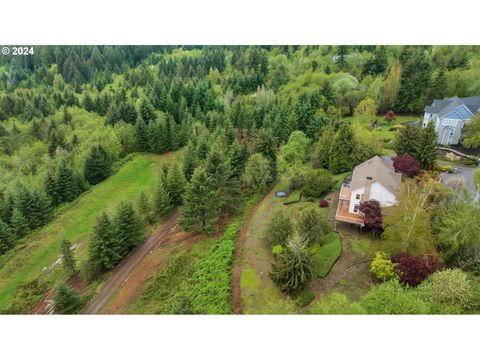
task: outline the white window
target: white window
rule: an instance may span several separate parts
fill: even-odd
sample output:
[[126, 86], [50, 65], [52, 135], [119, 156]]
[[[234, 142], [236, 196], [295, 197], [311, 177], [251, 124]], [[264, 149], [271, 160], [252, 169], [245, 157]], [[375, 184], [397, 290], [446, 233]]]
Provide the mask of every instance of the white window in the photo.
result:
[[359, 209], [359, 205], [357, 204], [355, 204], [354, 207], [353, 211], [354, 213], [358, 213]]
[[360, 194], [356, 194], [356, 199], [359, 200], [361, 196]]

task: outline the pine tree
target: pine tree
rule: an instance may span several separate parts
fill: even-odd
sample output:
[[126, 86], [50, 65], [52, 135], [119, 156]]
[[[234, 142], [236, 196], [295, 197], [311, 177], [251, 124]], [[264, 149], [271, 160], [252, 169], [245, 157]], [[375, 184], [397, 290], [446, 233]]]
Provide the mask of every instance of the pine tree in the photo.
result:
[[141, 98], [138, 110], [141, 118], [143, 119], [144, 123], [147, 123], [152, 120], [155, 119], [155, 110], [154, 108], [148, 99], [144, 98]]
[[271, 130], [269, 129], [263, 129], [258, 133], [257, 141], [255, 145], [254, 152], [263, 154], [269, 161], [270, 165], [272, 180], [275, 180], [277, 175], [277, 167], [276, 144], [276, 140]]
[[138, 207], [139, 211], [142, 215], [145, 222], [149, 224], [153, 223], [154, 220], [152, 214], [152, 208], [150, 200], [146, 193], [142, 190], [139, 197], [138, 202]]
[[419, 128], [414, 125], [407, 125], [407, 126], [399, 130], [396, 135], [394, 142], [394, 149], [398, 156], [408, 154], [414, 158], [414, 159], [418, 160], [417, 152], [419, 147]]
[[63, 113], [62, 120], [64, 124], [70, 124], [72, 120], [72, 116], [68, 110], [66, 106], [64, 106], [63, 109]]
[[57, 171], [56, 192], [58, 194], [58, 198], [59, 202], [69, 202], [73, 200], [79, 193], [75, 179], [73, 169], [69, 166], [65, 160], [61, 162]]
[[90, 152], [85, 161], [85, 166], [84, 175], [87, 180], [90, 184], [94, 185], [99, 183], [108, 177], [111, 173], [111, 168], [112, 162], [110, 157], [108, 153], [102, 145], [98, 145], [94, 146], [90, 149]]
[[30, 231], [27, 220], [19, 210], [15, 208], [13, 211], [11, 221], [11, 227], [14, 233], [16, 239], [22, 238], [24, 236]]
[[166, 184], [167, 190], [170, 195], [171, 200], [174, 207], [180, 206], [182, 203], [182, 196], [184, 192], [185, 188], [186, 181], [182, 171], [180, 169], [179, 165], [176, 161], [170, 168], [167, 176], [167, 180]]
[[416, 159], [421, 165], [422, 169], [430, 170], [434, 167], [437, 155], [437, 148], [438, 140], [436, 131], [433, 122], [429, 122], [427, 126], [421, 129], [420, 132], [418, 147], [416, 153], [417, 156]]
[[171, 213], [173, 208], [172, 201], [166, 186], [166, 180], [161, 176], [157, 185], [154, 198], [154, 210], [157, 216], [161, 218], [165, 217]]
[[244, 154], [243, 150], [240, 146], [236, 140], [230, 145], [229, 157], [232, 169], [232, 177], [238, 178], [239, 180], [244, 170], [246, 161], [248, 154]]
[[406, 47], [400, 58], [402, 65], [402, 73], [398, 98], [399, 99], [397, 107], [399, 111], [408, 112], [420, 111], [425, 101], [424, 96], [430, 85], [431, 71], [431, 67], [430, 63], [421, 47], [415, 47]]
[[119, 255], [123, 258], [144, 239], [144, 228], [142, 223], [130, 202], [122, 202], [119, 206], [115, 215], [114, 222], [115, 246]]
[[185, 176], [186, 180], [190, 180], [194, 170], [197, 164], [196, 157], [195, 149], [193, 143], [189, 143], [186, 148], [183, 158], [182, 167], [183, 172]]
[[142, 152], [145, 152], [149, 150], [148, 134], [147, 127], [144, 120], [139, 116], [137, 119], [135, 126], [135, 130], [138, 149]]
[[204, 167], [197, 167], [193, 173], [191, 181], [187, 184], [184, 197], [184, 204], [181, 209], [181, 218], [178, 223], [187, 231], [209, 231], [213, 230], [213, 226], [217, 220], [219, 215], [217, 200], [215, 197], [215, 190], [213, 181], [206, 171]]
[[240, 197], [239, 183], [232, 175], [232, 171], [229, 158], [224, 150], [224, 147], [218, 142], [213, 145], [211, 150], [206, 160], [205, 169], [208, 175], [212, 179], [213, 187], [215, 190], [218, 208], [223, 211], [229, 212], [233, 210], [235, 201]]
[[63, 265], [67, 271], [72, 272], [70, 273], [75, 274], [77, 270], [75, 262], [76, 263], [72, 249], [72, 245], [71, 244], [67, 239], [63, 239], [61, 243], [62, 261]]
[[119, 254], [116, 242], [112, 220], [110, 218], [107, 213], [103, 212], [97, 219], [94, 228], [93, 236], [90, 240], [88, 250], [88, 263], [92, 268], [90, 271], [97, 274], [111, 269], [122, 260], [122, 256]]
[[345, 123], [341, 125], [335, 136], [330, 153], [329, 162], [330, 170], [335, 174], [351, 171], [356, 164], [356, 143], [352, 129], [350, 125]]
[[10, 227], [7, 224], [0, 220], [0, 255], [2, 255], [11, 248], [13, 247], [14, 243], [14, 236], [12, 232]]
[[82, 300], [77, 292], [69, 286], [63, 282], [61, 282], [56, 286], [55, 290], [54, 300], [53, 298], [54, 312], [57, 314], [74, 314], [78, 313], [83, 304]]

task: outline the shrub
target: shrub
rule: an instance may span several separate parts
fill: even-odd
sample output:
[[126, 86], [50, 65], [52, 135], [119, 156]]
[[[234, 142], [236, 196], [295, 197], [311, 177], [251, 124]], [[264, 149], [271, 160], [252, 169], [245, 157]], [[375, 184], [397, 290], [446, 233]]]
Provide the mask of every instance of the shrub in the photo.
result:
[[416, 292], [401, 285], [398, 280], [391, 280], [372, 287], [366, 295], [361, 299], [360, 304], [367, 312], [369, 314], [429, 314], [431, 311], [430, 304], [419, 297]]
[[311, 304], [308, 313], [313, 314], [326, 314], [330, 315], [341, 314], [364, 314], [367, 312], [357, 303], [350, 303], [346, 295], [338, 292], [334, 292], [326, 297], [322, 297], [318, 300]]
[[459, 306], [464, 309], [468, 309], [472, 304], [474, 300], [473, 293], [473, 286], [466, 274], [459, 269], [448, 269], [436, 272], [431, 275], [421, 284], [418, 287], [419, 294], [421, 298], [434, 304], [452, 306]]
[[332, 232], [325, 236], [325, 243], [318, 249], [313, 253], [312, 261], [315, 274], [318, 277], [324, 278], [329, 272], [340, 256], [342, 251], [342, 245], [339, 234]]
[[308, 197], [320, 198], [322, 195], [333, 187], [335, 185], [335, 181], [330, 173], [323, 169], [313, 169], [308, 171], [306, 175], [306, 180], [303, 193]]
[[414, 256], [407, 253], [403, 253], [396, 255], [393, 259], [394, 263], [398, 264], [398, 269], [401, 282], [412, 286], [417, 286], [430, 275], [441, 268], [441, 265], [438, 259], [432, 255], [421, 257]]
[[450, 161], [457, 161], [461, 159], [461, 157], [453, 153], [449, 152], [445, 155], [445, 158]]
[[419, 175], [421, 171], [421, 167], [419, 162], [414, 159], [409, 154], [405, 154], [400, 156], [394, 157], [392, 158], [393, 162], [393, 166], [396, 172], [400, 172], [404, 177], [411, 178]]
[[294, 225], [291, 219], [287, 216], [286, 216], [282, 210], [276, 210], [273, 214], [267, 226], [265, 233], [265, 237], [271, 245], [284, 245], [287, 243], [287, 239], [293, 234], [294, 229]]
[[395, 120], [396, 120], [396, 116], [394, 112], [391, 110], [389, 110], [385, 115], [384, 120], [388, 122], [389, 123], [390, 123]]
[[405, 128], [405, 125], [399, 124], [395, 125], [391, 128], [395, 131], [397, 131]]
[[303, 290], [298, 294], [298, 295], [295, 301], [295, 304], [299, 307], [303, 307], [307, 305], [312, 302], [315, 298], [315, 294], [309, 290], [307, 289]]
[[332, 231], [332, 227], [326, 218], [322, 214], [321, 210], [317, 207], [313, 206], [308, 206], [300, 211], [298, 219], [297, 226], [299, 234], [303, 237], [311, 244], [320, 241], [324, 235]]
[[383, 216], [382, 216], [380, 203], [376, 200], [371, 199], [365, 202], [360, 203], [359, 209], [364, 215], [364, 221], [366, 228], [372, 231], [377, 234], [383, 232]]
[[386, 281], [394, 279], [398, 279], [398, 273], [397, 264], [393, 263], [387, 256], [384, 252], [380, 251], [376, 252], [373, 260], [370, 266], [370, 270], [378, 279], [382, 281]]
[[304, 240], [297, 235], [293, 235], [289, 240], [284, 253], [280, 255], [279, 263], [273, 265], [271, 274], [270, 275], [272, 279], [279, 287], [282, 291], [287, 292], [301, 290], [313, 276], [313, 272], [311, 255], [307, 248]]
[[284, 251], [284, 249], [282, 245], [276, 245], [272, 247], [272, 254], [275, 255], [279, 255], [283, 253]]
[[323, 199], [320, 202], [319, 206], [321, 207], [319, 208], [324, 208], [329, 207], [329, 202], [327, 200]]

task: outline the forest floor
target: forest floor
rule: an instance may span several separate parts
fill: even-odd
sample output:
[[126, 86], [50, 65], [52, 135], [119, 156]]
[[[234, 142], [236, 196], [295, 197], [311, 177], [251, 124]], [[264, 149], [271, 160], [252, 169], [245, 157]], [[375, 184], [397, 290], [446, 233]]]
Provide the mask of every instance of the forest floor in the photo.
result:
[[6, 310], [10, 306], [18, 287], [36, 279], [51, 285], [66, 275], [65, 271], [60, 264], [60, 243], [64, 238], [76, 245], [75, 254], [79, 265], [87, 258], [88, 239], [92, 231], [96, 219], [103, 211], [112, 212], [121, 201], [128, 200], [136, 202], [142, 190], [148, 194], [152, 192], [163, 164], [175, 158], [177, 153], [169, 153], [164, 155], [142, 154], [136, 156], [121, 167], [119, 171], [72, 202], [60, 208], [51, 222], [23, 239], [20, 245], [2, 258], [0, 266], [0, 310]]

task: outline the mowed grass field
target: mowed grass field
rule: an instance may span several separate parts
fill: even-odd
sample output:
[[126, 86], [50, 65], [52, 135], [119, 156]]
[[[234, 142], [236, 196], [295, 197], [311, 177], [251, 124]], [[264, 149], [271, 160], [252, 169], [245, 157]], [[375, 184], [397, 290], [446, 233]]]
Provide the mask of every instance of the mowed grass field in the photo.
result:
[[8, 307], [17, 287], [35, 279], [42, 275], [54, 279], [55, 274], [50, 273], [52, 266], [59, 257], [61, 239], [67, 239], [77, 246], [75, 253], [79, 264], [87, 256], [87, 243], [97, 217], [104, 211], [112, 212], [122, 200], [130, 200], [135, 204], [142, 190], [151, 195], [163, 163], [170, 161], [178, 156], [178, 152], [161, 155], [145, 154], [137, 155], [123, 166], [113, 175], [58, 211], [53, 221], [44, 227], [25, 238], [19, 246], [1, 260], [0, 265], [0, 312]]

